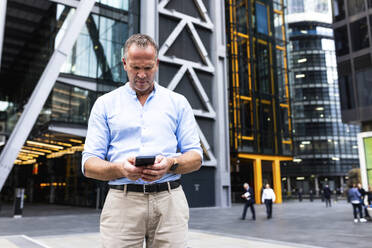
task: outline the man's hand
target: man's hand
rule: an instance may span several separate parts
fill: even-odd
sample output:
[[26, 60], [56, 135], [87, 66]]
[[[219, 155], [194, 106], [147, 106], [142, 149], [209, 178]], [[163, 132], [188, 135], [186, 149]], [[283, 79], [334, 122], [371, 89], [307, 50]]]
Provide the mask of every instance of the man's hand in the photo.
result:
[[122, 172], [125, 177], [129, 179], [134, 181], [137, 180], [142, 177], [142, 172], [143, 174], [144, 167], [137, 167], [133, 164], [135, 164], [135, 157], [130, 157], [125, 160], [124, 161], [122, 167]]
[[173, 164], [173, 159], [171, 158], [167, 158], [161, 155], [156, 156], [156, 157], [154, 165], [151, 165], [144, 167], [142, 173], [141, 178], [146, 181], [151, 182], [157, 180], [161, 178], [167, 173], [169, 169]]

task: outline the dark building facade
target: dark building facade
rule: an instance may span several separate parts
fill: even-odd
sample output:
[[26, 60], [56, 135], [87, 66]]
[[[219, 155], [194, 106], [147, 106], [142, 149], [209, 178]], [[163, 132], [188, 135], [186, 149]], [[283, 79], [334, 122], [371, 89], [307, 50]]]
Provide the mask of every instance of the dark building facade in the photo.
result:
[[369, 90], [371, 85], [372, 67], [371, 52], [372, 54], [371, 39], [372, 15], [371, 16], [372, 2], [369, 0], [333, 0], [333, 26], [335, 37], [337, 60], [341, 101], [342, 118], [344, 122], [361, 124], [362, 131], [372, 131], [372, 97]]
[[285, 165], [283, 171], [287, 194], [300, 191], [307, 193], [311, 191], [318, 193], [327, 184], [334, 190], [342, 191], [348, 171], [359, 166], [357, 140], [358, 126], [354, 125], [343, 124], [341, 118], [341, 112], [340, 108], [336, 58], [332, 24], [331, 6], [328, 0], [290, 0], [287, 17], [288, 23], [288, 32], [290, 43], [291, 97], [294, 134], [294, 161]]
[[260, 1], [226, 0], [226, 22], [229, 62], [229, 98], [230, 132], [231, 173], [232, 195], [233, 201], [239, 201], [243, 183], [247, 182], [254, 188], [257, 203], [261, 202], [261, 190], [263, 185], [267, 183], [271, 184], [277, 196], [277, 202], [282, 202], [280, 165], [281, 161], [292, 160], [292, 134], [289, 89], [286, 30], [284, 14], [286, 6], [282, 0], [275, 1], [269, 0]]

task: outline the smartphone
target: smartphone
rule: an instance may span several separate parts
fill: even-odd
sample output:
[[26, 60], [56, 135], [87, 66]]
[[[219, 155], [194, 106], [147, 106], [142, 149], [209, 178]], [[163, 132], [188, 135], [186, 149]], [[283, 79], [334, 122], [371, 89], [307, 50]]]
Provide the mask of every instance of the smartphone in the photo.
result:
[[155, 156], [137, 156], [135, 159], [135, 166], [140, 166], [153, 165], [155, 162]]

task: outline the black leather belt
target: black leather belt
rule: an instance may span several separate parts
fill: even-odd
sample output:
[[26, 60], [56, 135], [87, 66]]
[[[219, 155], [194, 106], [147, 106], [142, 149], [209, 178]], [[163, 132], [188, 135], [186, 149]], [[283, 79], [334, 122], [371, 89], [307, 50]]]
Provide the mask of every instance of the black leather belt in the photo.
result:
[[[150, 184], [142, 184], [144, 185], [138, 184], [127, 184], [127, 191], [130, 192], [143, 192], [144, 194], [153, 193], [164, 191], [168, 190], [168, 184], [169, 183], [165, 182], [164, 183]], [[181, 185], [180, 180], [175, 180], [177, 181], [171, 181], [169, 182], [170, 186], [171, 189], [175, 189]], [[124, 190], [124, 185], [110, 185], [108, 186], [112, 189], [120, 190]]]

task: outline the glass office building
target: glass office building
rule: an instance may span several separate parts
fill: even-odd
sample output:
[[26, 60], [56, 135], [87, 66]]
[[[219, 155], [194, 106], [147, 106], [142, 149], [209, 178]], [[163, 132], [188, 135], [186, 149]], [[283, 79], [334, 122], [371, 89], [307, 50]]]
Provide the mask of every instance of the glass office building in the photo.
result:
[[[121, 1], [99, 0], [86, 21], [84, 27], [63, 67], [55, 84], [27, 140], [19, 153], [14, 166], [2, 190], [2, 200], [6, 202], [12, 199], [14, 187], [25, 188], [26, 201], [31, 202], [56, 203], [83, 206], [102, 206], [104, 192], [106, 188], [104, 184], [85, 178], [81, 173], [80, 164], [87, 122], [91, 108], [97, 97], [121, 85], [127, 79], [121, 63], [121, 47], [129, 35], [139, 31], [139, 7], [136, 1]], [[7, 0], [0, 77], [0, 110], [3, 115], [4, 129], [6, 136], [10, 135], [51, 56], [61, 41], [75, 11], [76, 3], [69, 1], [47, 1], [41, 0], [27, 1]]]
[[[0, 144], [1, 158], [10, 153], [18, 154], [18, 159], [5, 162], [0, 159], [0, 179], [1, 199], [6, 203], [14, 198], [14, 188], [25, 188], [26, 202], [54, 203], [94, 207], [101, 207], [104, 201], [108, 183], [92, 180], [84, 177], [81, 172], [81, 152], [83, 148], [90, 111], [97, 97], [121, 86], [128, 80], [122, 64], [122, 46], [130, 35], [139, 32], [149, 34], [159, 43], [159, 72], [156, 79], [159, 84], [183, 95], [189, 100], [198, 124], [198, 131], [204, 153], [203, 165], [200, 170], [182, 177], [182, 184], [191, 207], [216, 206], [229, 206], [231, 202], [230, 189], [228, 131], [227, 103], [226, 64], [225, 45], [224, 16], [219, 15], [224, 12], [224, 1], [182, 1], [112, 0], [96, 0], [74, 45], [70, 54], [65, 61], [49, 95], [38, 116], [37, 120], [19, 152], [9, 149], [11, 142], [6, 142], [9, 137], [13, 137], [21, 116], [30, 112], [25, 110], [32, 99], [30, 95], [44, 90], [36, 87], [42, 74], [48, 70], [47, 65], [52, 59], [67, 32], [74, 29], [71, 24], [79, 2], [74, 0], [0, 0], [0, 20], [0, 32], [4, 30], [4, 36], [0, 35], [1, 56], [0, 87]], [[6, 184], [1, 189], [3, 178]], [[4, 178], [4, 174], [10, 172], [9, 176]]]
[[372, 131], [372, 101], [371, 94], [369, 94], [372, 63], [371, 56], [372, 51], [371, 42], [371, 36], [372, 16], [370, 12], [372, 5], [372, 1], [356, 0], [352, 1], [344, 0], [333, 0], [333, 27], [335, 36], [337, 63], [339, 74], [339, 80], [341, 100], [342, 120], [347, 123], [356, 123], [361, 125], [363, 131]]
[[281, 188], [280, 161], [292, 160], [292, 133], [289, 88], [286, 30], [284, 14], [285, 10], [285, 2], [281, 0], [255, 0], [251, 1], [239, 0], [226, 0], [226, 22], [229, 62], [229, 86], [230, 141], [231, 163], [231, 173], [232, 195], [233, 201], [238, 201], [242, 190], [242, 184], [247, 181], [255, 189], [256, 202], [260, 204], [261, 189], [263, 185], [267, 183], [271, 184], [278, 197], [277, 202], [281, 202]]
[[341, 191], [344, 186], [344, 180], [349, 170], [359, 166], [357, 143], [356, 137], [359, 130], [359, 126], [343, 124], [341, 119], [340, 96], [338, 85], [336, 54], [333, 31], [331, 26], [332, 20], [331, 6], [328, 0], [288, 0], [288, 33], [290, 41], [291, 89], [291, 96], [294, 137], [294, 149], [295, 158], [293, 162], [286, 164], [283, 168], [284, 179], [287, 194], [302, 189], [306, 194], [311, 190], [318, 193], [327, 184], [334, 190]]

